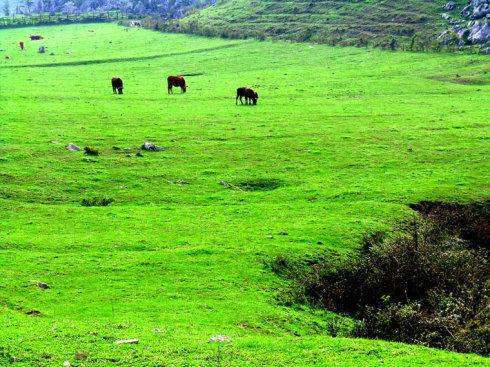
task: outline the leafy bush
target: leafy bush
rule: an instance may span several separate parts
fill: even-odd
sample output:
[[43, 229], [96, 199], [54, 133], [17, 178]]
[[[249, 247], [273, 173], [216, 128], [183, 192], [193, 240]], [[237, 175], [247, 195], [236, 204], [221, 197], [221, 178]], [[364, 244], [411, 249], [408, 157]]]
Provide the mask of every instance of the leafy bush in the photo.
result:
[[84, 148], [84, 154], [87, 155], [92, 156], [96, 156], [100, 155], [100, 152], [96, 149], [88, 146]]
[[362, 322], [355, 333], [359, 336], [388, 339], [403, 342], [416, 343], [463, 352], [472, 352], [488, 355], [490, 351], [488, 343], [490, 334], [488, 289], [490, 271], [488, 263], [488, 203], [469, 205], [449, 204], [442, 210], [440, 205], [433, 208], [431, 216], [425, 215], [419, 219], [402, 223], [389, 235], [377, 233], [366, 237], [357, 257], [339, 263], [325, 258], [310, 262], [302, 271], [297, 262], [289, 261], [282, 257], [275, 260], [273, 268], [277, 273], [295, 280], [307, 300], [329, 310], [351, 314]]
[[92, 198], [84, 198], [81, 203], [82, 206], [92, 207], [95, 206], [107, 206], [111, 204], [114, 200], [113, 198], [101, 197], [94, 197]]

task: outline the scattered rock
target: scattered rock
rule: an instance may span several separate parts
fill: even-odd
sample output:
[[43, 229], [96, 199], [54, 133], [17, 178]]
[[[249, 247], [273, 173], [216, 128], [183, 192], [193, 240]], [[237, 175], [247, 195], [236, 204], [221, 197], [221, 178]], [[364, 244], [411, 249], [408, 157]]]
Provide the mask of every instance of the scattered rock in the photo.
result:
[[444, 11], [453, 11], [456, 7], [456, 3], [454, 1], [450, 1], [444, 5], [443, 8]]
[[66, 148], [67, 150], [72, 151], [80, 151], [81, 149], [80, 147], [74, 144], [71, 143], [66, 146]]
[[166, 149], [163, 147], [158, 146], [151, 142], [144, 142], [144, 143], [141, 147], [142, 150], [151, 151], [162, 151]]
[[143, 157], [143, 155], [141, 151], [142, 150], [138, 150], [136, 154], [137, 157]]
[[32, 281], [34, 282], [30, 282], [35, 285], [41, 289], [45, 290], [50, 288], [50, 287], [47, 283], [38, 281]]
[[481, 50], [480, 49], [480, 54], [486, 55], [490, 55], [490, 47], [487, 47], [485, 48]]
[[63, 367], [71, 367], [71, 363], [67, 360], [65, 362], [64, 360]]
[[209, 340], [210, 343], [222, 343], [229, 342], [231, 341], [230, 337], [223, 335], [215, 335], [217, 336], [212, 336]]
[[117, 340], [116, 339], [115, 344], [119, 345], [126, 344], [137, 344], [139, 343], [139, 339], [120, 339], [122, 340]]
[[476, 44], [482, 44], [487, 42], [490, 41], [490, 24], [487, 22], [475, 22], [475, 23], [471, 28], [469, 32], [468, 39], [471, 43]]

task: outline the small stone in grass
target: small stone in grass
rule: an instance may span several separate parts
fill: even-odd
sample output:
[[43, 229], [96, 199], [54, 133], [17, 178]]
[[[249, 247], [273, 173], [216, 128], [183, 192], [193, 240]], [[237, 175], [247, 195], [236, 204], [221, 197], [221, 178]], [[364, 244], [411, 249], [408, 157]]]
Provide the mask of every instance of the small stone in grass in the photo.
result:
[[66, 146], [66, 148], [67, 150], [72, 151], [80, 151], [81, 149], [80, 147], [74, 144], [71, 143]]
[[142, 150], [151, 151], [162, 151], [166, 149], [163, 147], [158, 146], [151, 142], [144, 142], [144, 143], [141, 147]]
[[71, 367], [71, 363], [67, 360], [63, 363], [63, 367]]
[[38, 286], [41, 289], [46, 290], [44, 289], [49, 289], [50, 287], [47, 283], [43, 282], [34, 282], [34, 284]]
[[116, 339], [115, 344], [121, 345], [122, 344], [137, 344], [139, 343], [139, 339], [122, 339], [121, 340], [117, 340]]
[[224, 335], [215, 335], [217, 336], [212, 336], [209, 340], [209, 342], [214, 343], [221, 343], [230, 342], [231, 340], [228, 336]]

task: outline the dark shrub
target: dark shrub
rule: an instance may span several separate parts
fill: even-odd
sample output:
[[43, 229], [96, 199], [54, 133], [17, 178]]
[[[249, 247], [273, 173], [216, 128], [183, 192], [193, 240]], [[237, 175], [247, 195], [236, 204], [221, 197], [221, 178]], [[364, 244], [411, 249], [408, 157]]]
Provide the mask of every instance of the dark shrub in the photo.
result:
[[86, 146], [84, 149], [84, 153], [85, 155], [94, 156], [98, 156], [100, 154], [98, 150], [89, 146]]
[[101, 197], [95, 197], [93, 198], [84, 198], [81, 203], [82, 206], [92, 207], [93, 206], [107, 206], [111, 204], [114, 200], [113, 198]]
[[430, 213], [419, 219], [403, 223], [392, 233], [387, 235], [378, 232], [366, 237], [357, 257], [340, 263], [325, 259], [315, 262], [310, 261], [303, 271], [298, 271], [298, 263], [282, 257], [275, 260], [273, 268], [276, 272], [291, 279], [295, 279], [310, 302], [329, 310], [351, 314], [362, 322], [356, 334], [365, 337], [390, 339], [396, 341], [414, 343], [464, 352], [473, 352], [485, 355], [489, 354], [490, 333], [488, 291], [490, 270], [488, 264], [488, 203], [466, 205], [454, 204], [433, 204], [421, 203], [420, 211]]
[[278, 188], [282, 185], [282, 181], [277, 179], [261, 178], [256, 178], [258, 179], [253, 179], [245, 181], [239, 182], [235, 185], [239, 188], [246, 191], [266, 191], [273, 190]]

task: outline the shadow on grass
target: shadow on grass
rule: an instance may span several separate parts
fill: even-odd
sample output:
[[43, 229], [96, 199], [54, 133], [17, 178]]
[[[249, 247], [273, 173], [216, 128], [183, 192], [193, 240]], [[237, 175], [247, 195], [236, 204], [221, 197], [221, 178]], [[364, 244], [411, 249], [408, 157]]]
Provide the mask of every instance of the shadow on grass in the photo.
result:
[[[171, 53], [137, 57], [115, 58], [92, 60], [72, 61], [66, 62], [44, 63], [40, 64], [22, 65], [12, 65], [0, 67], [3, 69], [20, 68], [33, 68], [56, 67], [71, 66], [94, 65], [99, 64], [114, 63], [138, 61], [143, 61], [156, 59], [177, 56], [184, 55], [201, 53], [219, 50], [226, 49], [238, 46], [240, 44], [238, 43], [231, 44], [207, 48], [194, 50], [175, 53]], [[192, 75], [191, 73], [186, 75]]]

